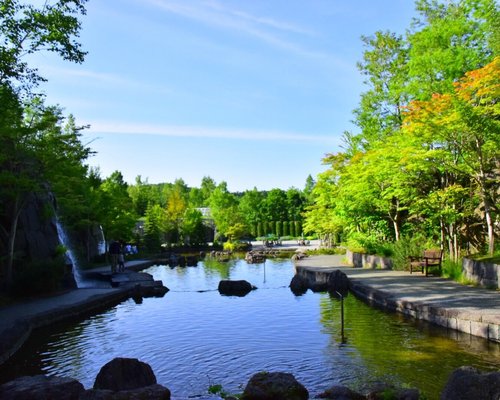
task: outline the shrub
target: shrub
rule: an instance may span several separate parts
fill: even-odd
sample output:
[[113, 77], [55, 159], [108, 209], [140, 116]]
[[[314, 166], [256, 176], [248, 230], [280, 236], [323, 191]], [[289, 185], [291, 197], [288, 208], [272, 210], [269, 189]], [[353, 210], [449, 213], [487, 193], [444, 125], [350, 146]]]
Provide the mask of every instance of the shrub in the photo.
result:
[[251, 244], [247, 242], [241, 241], [237, 241], [229, 242], [230, 241], [223, 243], [223, 249], [224, 251], [237, 252], [241, 252], [249, 250], [251, 248]]
[[320, 248], [311, 250], [307, 250], [307, 254], [310, 255], [343, 255], [346, 253], [346, 249], [343, 247], [334, 247], [330, 248]]
[[409, 261], [409, 256], [416, 256], [421, 255], [424, 249], [436, 247], [435, 244], [429, 242], [427, 239], [420, 236], [413, 236], [412, 238], [404, 237], [399, 240], [391, 245], [392, 250], [393, 268], [397, 270], [403, 270], [407, 268]]
[[13, 278], [12, 295], [16, 297], [21, 297], [45, 294], [60, 290], [62, 280], [65, 270], [65, 266], [64, 257], [60, 256], [53, 260], [34, 261], [23, 265], [16, 268]]
[[465, 280], [463, 276], [462, 269], [462, 262], [455, 262], [451, 260], [445, 260], [442, 264], [442, 276], [456, 281], [459, 282], [465, 283]]

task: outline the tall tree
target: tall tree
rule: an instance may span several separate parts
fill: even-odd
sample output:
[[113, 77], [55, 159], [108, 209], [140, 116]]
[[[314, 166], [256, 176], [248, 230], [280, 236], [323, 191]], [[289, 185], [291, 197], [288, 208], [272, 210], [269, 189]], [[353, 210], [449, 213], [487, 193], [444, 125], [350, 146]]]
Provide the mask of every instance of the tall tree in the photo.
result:
[[262, 211], [262, 204], [264, 197], [263, 193], [259, 191], [254, 186], [254, 189], [245, 191], [239, 202], [239, 210], [245, 221], [248, 229], [252, 234], [252, 235], [257, 236], [257, 224], [263, 220]]
[[241, 214], [238, 211], [238, 201], [235, 195], [234, 195], [228, 191], [226, 182], [221, 182], [211, 194], [209, 205], [210, 203], [211, 215], [215, 224], [217, 234], [225, 236], [230, 232], [231, 227], [242, 222]]
[[414, 19], [408, 41], [410, 45], [408, 67], [408, 88], [416, 100], [429, 100], [434, 93], [453, 93], [453, 83], [462, 77], [467, 71], [471, 71], [486, 65], [492, 58], [492, 53], [493, 21], [498, 20], [498, 3], [494, 0], [458, 0], [443, 2], [439, 2], [435, 0], [418, 0], [415, 5], [420, 16]]
[[374, 36], [362, 36], [366, 49], [363, 54], [363, 61], [357, 64], [365, 79], [364, 83], [368, 86], [368, 90], [361, 95], [360, 105], [354, 112], [356, 125], [361, 129], [361, 133], [356, 136], [356, 140], [351, 140], [350, 145], [355, 144], [349, 151], [366, 150], [374, 143], [392, 134], [400, 128], [402, 120], [401, 113], [408, 100], [404, 87], [407, 76], [407, 45], [401, 36], [388, 32], [377, 31]]
[[[76, 210], [82, 202], [74, 203], [81, 182], [85, 178], [86, 168], [82, 164], [91, 151], [80, 143], [78, 131], [71, 118], [65, 128], [61, 110], [56, 107], [46, 107], [40, 99], [35, 99], [25, 108], [19, 103], [17, 95], [6, 85], [0, 89], [0, 100], [3, 106], [0, 110], [0, 171], [0, 201], [2, 211], [0, 237], [7, 255], [5, 265], [7, 285], [11, 282], [18, 222], [19, 217], [31, 195], [35, 193], [46, 193], [51, 190], [60, 195], [62, 205], [68, 209]], [[74, 180], [75, 186], [68, 186]]]
[[100, 219], [106, 240], [107, 242], [111, 239], [119, 240], [131, 240], [133, 235], [133, 231], [137, 218], [133, 208], [133, 204], [127, 190], [128, 186], [124, 179], [120, 171], [114, 171], [110, 176], [103, 181], [99, 189], [100, 193], [100, 200], [99, 209], [101, 214]]
[[446, 152], [436, 149], [440, 162], [455, 174], [470, 177], [478, 189], [478, 194], [481, 199], [488, 240], [488, 247], [491, 255], [494, 251], [494, 215], [498, 213], [497, 190], [500, 180], [497, 163], [500, 158], [500, 57], [496, 57], [494, 61], [482, 68], [468, 73], [454, 85], [454, 94], [434, 95], [431, 100], [412, 103], [407, 118], [407, 130], [417, 132], [441, 144], [447, 143]]
[[[68, 141], [61, 149], [60, 115], [56, 110], [40, 106], [37, 111], [32, 113], [35, 123], [24, 119], [24, 101], [30, 101], [32, 89], [43, 79], [38, 73], [37, 69], [28, 65], [25, 56], [42, 51], [54, 52], [66, 60], [79, 63], [83, 61], [85, 55], [76, 39], [80, 29], [79, 15], [85, 14], [85, 0], [61, 0], [51, 5], [48, 1], [39, 7], [16, 0], [0, 0], [0, 105], [0, 136], [2, 143], [0, 150], [1, 177], [2, 183], [0, 192], [3, 211], [1, 232], [2, 242], [6, 243], [7, 257], [5, 261], [5, 274], [8, 285], [12, 280], [13, 261], [18, 219], [29, 195], [40, 190], [46, 184], [50, 160], [58, 156], [53, 150], [59, 151], [63, 154], [74, 151]], [[40, 138], [46, 138], [51, 130], [56, 132], [50, 142], [53, 146], [49, 149], [42, 149]], [[73, 142], [79, 148], [80, 144]], [[43, 160], [39, 154], [44, 154]]]
[[64, 59], [73, 62], [79, 63], [83, 62], [85, 54], [76, 38], [78, 38], [81, 25], [78, 16], [86, 14], [85, 6], [86, 0], [60, 0], [55, 2], [45, 1], [40, 7], [17, 0], [0, 0], [0, 85], [7, 85], [19, 86], [28, 91], [45, 79], [39, 74], [37, 69], [29, 65], [25, 59], [27, 55], [42, 51], [55, 52]]

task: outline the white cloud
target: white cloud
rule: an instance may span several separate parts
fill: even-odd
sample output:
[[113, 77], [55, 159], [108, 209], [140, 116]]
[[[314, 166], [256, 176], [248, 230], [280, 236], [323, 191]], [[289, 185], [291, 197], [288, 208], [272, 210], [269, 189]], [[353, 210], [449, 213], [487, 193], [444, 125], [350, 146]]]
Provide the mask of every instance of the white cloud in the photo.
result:
[[274, 18], [255, 16], [245, 12], [222, 6], [219, 2], [201, 2], [194, 5], [188, 4], [184, 1], [168, 0], [145, 0], [150, 4], [166, 12], [176, 14], [201, 23], [219, 28], [226, 29], [252, 36], [271, 46], [287, 51], [299, 56], [329, 62], [342, 67], [346, 67], [346, 63], [342, 60], [338, 59], [329, 53], [309, 49], [291, 40], [282, 38], [283, 34], [291, 33], [312, 36], [316, 36], [314, 32], [309, 30], [284, 21], [279, 21]]
[[43, 76], [53, 79], [62, 80], [68, 80], [75, 82], [83, 83], [85, 86], [92, 85], [101, 87], [112, 86], [123, 88], [137, 89], [149, 92], [168, 94], [173, 93], [173, 90], [157, 84], [154, 85], [137, 80], [136, 78], [132, 79], [117, 74], [93, 71], [81, 67], [67, 68], [56, 67], [47, 65], [44, 65], [39, 68]]
[[188, 138], [208, 138], [261, 141], [265, 142], [272, 141], [283, 141], [306, 142], [337, 144], [339, 143], [339, 139], [333, 135], [320, 135], [289, 132], [259, 130], [218, 128], [212, 128], [192, 126], [161, 125], [149, 124], [127, 123], [115, 121], [96, 121], [90, 122], [91, 128], [86, 132], [94, 134], [123, 134], [146, 135], [153, 135]]

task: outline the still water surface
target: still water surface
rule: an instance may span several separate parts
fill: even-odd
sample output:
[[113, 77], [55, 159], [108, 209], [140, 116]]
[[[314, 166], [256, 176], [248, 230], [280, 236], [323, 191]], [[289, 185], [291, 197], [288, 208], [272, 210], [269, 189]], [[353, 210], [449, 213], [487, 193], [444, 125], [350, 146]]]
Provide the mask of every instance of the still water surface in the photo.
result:
[[[90, 388], [101, 366], [115, 357], [137, 358], [151, 365], [159, 383], [172, 390], [172, 399], [206, 396], [210, 384], [221, 384], [227, 392], [239, 393], [253, 374], [259, 371], [282, 371], [292, 373], [310, 392], [311, 398], [332, 385], [346, 385], [359, 391], [371, 383], [383, 381], [406, 387], [417, 387], [430, 399], [437, 399], [451, 371], [462, 365], [472, 365], [484, 370], [497, 370], [500, 366], [500, 349], [498, 344], [410, 320], [372, 308], [350, 295], [345, 300], [345, 341], [341, 336], [340, 302], [323, 293], [308, 292], [302, 296], [295, 296], [288, 287], [295, 270], [289, 260], [268, 260], [263, 264], [248, 265], [244, 260], [232, 260], [228, 264], [207, 260], [196, 267], [176, 268], [160, 265], [145, 270], [171, 289], [163, 298], [146, 298], [140, 305], [130, 300], [81, 322], [61, 325], [37, 333], [17, 355], [0, 369], [2, 380], [17, 375], [41, 373], [73, 377], [81, 381], [86, 388]], [[245, 279], [259, 288], [244, 297], [221, 296], [216, 289], [220, 279]]]

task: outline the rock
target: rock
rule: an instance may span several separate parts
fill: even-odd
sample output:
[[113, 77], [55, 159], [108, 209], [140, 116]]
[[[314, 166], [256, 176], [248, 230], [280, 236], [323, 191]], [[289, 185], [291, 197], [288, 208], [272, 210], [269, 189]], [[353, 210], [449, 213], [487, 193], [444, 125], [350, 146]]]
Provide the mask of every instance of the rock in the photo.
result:
[[329, 275], [328, 280], [328, 292], [338, 295], [339, 292], [343, 296], [347, 295], [349, 291], [349, 282], [348, 278], [346, 274], [339, 270], [335, 270]]
[[309, 287], [309, 283], [307, 279], [302, 276], [303, 275], [295, 274], [290, 283], [290, 288], [293, 293], [297, 296], [301, 295], [306, 293]]
[[420, 394], [417, 389], [408, 389], [398, 388], [391, 384], [380, 382], [371, 387], [371, 388], [366, 396], [366, 400], [384, 400], [389, 398], [395, 400], [419, 400]]
[[244, 296], [251, 291], [255, 289], [248, 281], [242, 280], [221, 280], [218, 286], [218, 290], [221, 295]]
[[171, 393], [169, 389], [157, 384], [131, 390], [119, 391], [92, 389], [86, 391], [80, 396], [79, 400], [170, 400]]
[[136, 359], [126, 358], [115, 358], [103, 366], [100, 370], [95, 380], [93, 388], [116, 391], [129, 390], [137, 389], [156, 384], [157, 382], [151, 367], [147, 364]]
[[466, 400], [470, 399], [493, 400], [498, 400], [500, 397], [500, 371], [484, 373], [472, 367], [464, 366], [453, 371], [441, 395], [441, 400]]
[[54, 400], [78, 400], [80, 396], [85, 390], [82, 384], [78, 381], [74, 379], [62, 377], [39, 375], [34, 376], [29, 376], [21, 377], [0, 386], [0, 399], [5, 400], [47, 399]]
[[388, 398], [395, 400], [420, 400], [420, 392], [416, 389], [388, 389], [381, 392], [378, 391], [369, 393], [366, 397], [366, 400], [384, 400]]
[[280, 372], [261, 372], [252, 376], [245, 388], [242, 396], [242, 400], [306, 400], [309, 398], [309, 394], [306, 388], [296, 380], [292, 374]]
[[365, 400], [366, 398], [365, 396], [359, 393], [355, 392], [347, 387], [343, 386], [334, 386], [317, 395], [319, 396], [316, 397], [320, 398], [332, 400]]

